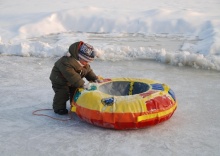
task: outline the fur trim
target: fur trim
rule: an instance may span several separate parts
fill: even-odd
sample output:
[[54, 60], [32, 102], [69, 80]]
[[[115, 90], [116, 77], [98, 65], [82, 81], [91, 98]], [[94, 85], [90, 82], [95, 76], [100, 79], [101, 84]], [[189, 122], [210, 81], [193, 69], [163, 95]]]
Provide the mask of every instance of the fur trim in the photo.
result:
[[65, 55], [65, 56], [70, 57], [71, 55], [68, 51]]

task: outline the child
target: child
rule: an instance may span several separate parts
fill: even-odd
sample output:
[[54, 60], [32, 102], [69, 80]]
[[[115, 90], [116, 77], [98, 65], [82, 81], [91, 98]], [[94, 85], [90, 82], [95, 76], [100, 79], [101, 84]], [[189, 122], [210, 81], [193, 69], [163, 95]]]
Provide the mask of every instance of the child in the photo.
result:
[[90, 45], [81, 41], [79, 42], [74, 43], [69, 47], [69, 51], [66, 56], [61, 57], [58, 61], [56, 61], [51, 73], [50, 78], [52, 85], [52, 87], [55, 93], [53, 101], [53, 106], [54, 112], [60, 115], [68, 114], [68, 110], [66, 108], [66, 103], [70, 98], [70, 102], [71, 100], [75, 90], [80, 87], [84, 87], [85, 80], [84, 82], [83, 78], [85, 77], [88, 81], [96, 82], [100, 80], [98, 78], [96, 75], [90, 67], [89, 63], [93, 61], [96, 54], [94, 48]]

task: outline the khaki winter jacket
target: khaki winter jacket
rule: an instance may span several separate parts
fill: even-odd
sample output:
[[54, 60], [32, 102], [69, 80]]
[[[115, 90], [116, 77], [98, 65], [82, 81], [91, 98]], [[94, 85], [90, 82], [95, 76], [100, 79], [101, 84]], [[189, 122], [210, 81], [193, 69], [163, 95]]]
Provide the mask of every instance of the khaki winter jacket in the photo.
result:
[[78, 47], [84, 42], [77, 42], [73, 44], [72, 44], [69, 49], [69, 53], [72, 55], [70, 57], [64, 56], [59, 59], [55, 64], [53, 68], [50, 77], [50, 81], [51, 79], [52, 83], [63, 85], [66, 85], [74, 87], [81, 87], [83, 86], [85, 82], [82, 78], [84, 77], [89, 81], [94, 81], [98, 78], [97, 77], [90, 67], [90, 66], [88, 63], [87, 65], [83, 67], [77, 62], [78, 58]]

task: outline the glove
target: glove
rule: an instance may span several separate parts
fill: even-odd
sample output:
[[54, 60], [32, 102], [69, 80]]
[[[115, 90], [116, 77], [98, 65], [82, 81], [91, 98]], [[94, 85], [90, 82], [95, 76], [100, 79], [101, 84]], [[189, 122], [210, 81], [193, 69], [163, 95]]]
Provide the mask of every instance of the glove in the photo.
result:
[[89, 90], [90, 86], [90, 83], [88, 83], [84, 85], [83, 88], [87, 90]]
[[100, 76], [97, 76], [97, 79], [95, 81], [96, 83], [100, 83], [104, 82], [104, 80], [103, 82], [104, 78]]

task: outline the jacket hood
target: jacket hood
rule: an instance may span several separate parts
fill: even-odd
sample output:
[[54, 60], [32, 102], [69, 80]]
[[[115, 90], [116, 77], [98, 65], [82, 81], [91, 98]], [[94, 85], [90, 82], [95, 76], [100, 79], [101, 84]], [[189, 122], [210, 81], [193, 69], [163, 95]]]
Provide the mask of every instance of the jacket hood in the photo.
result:
[[71, 57], [76, 58], [74, 59], [79, 60], [78, 52], [79, 50], [79, 46], [83, 44], [83, 43], [81, 40], [80, 42], [76, 42], [71, 45], [70, 44], [69, 51], [70, 55], [71, 53]]

